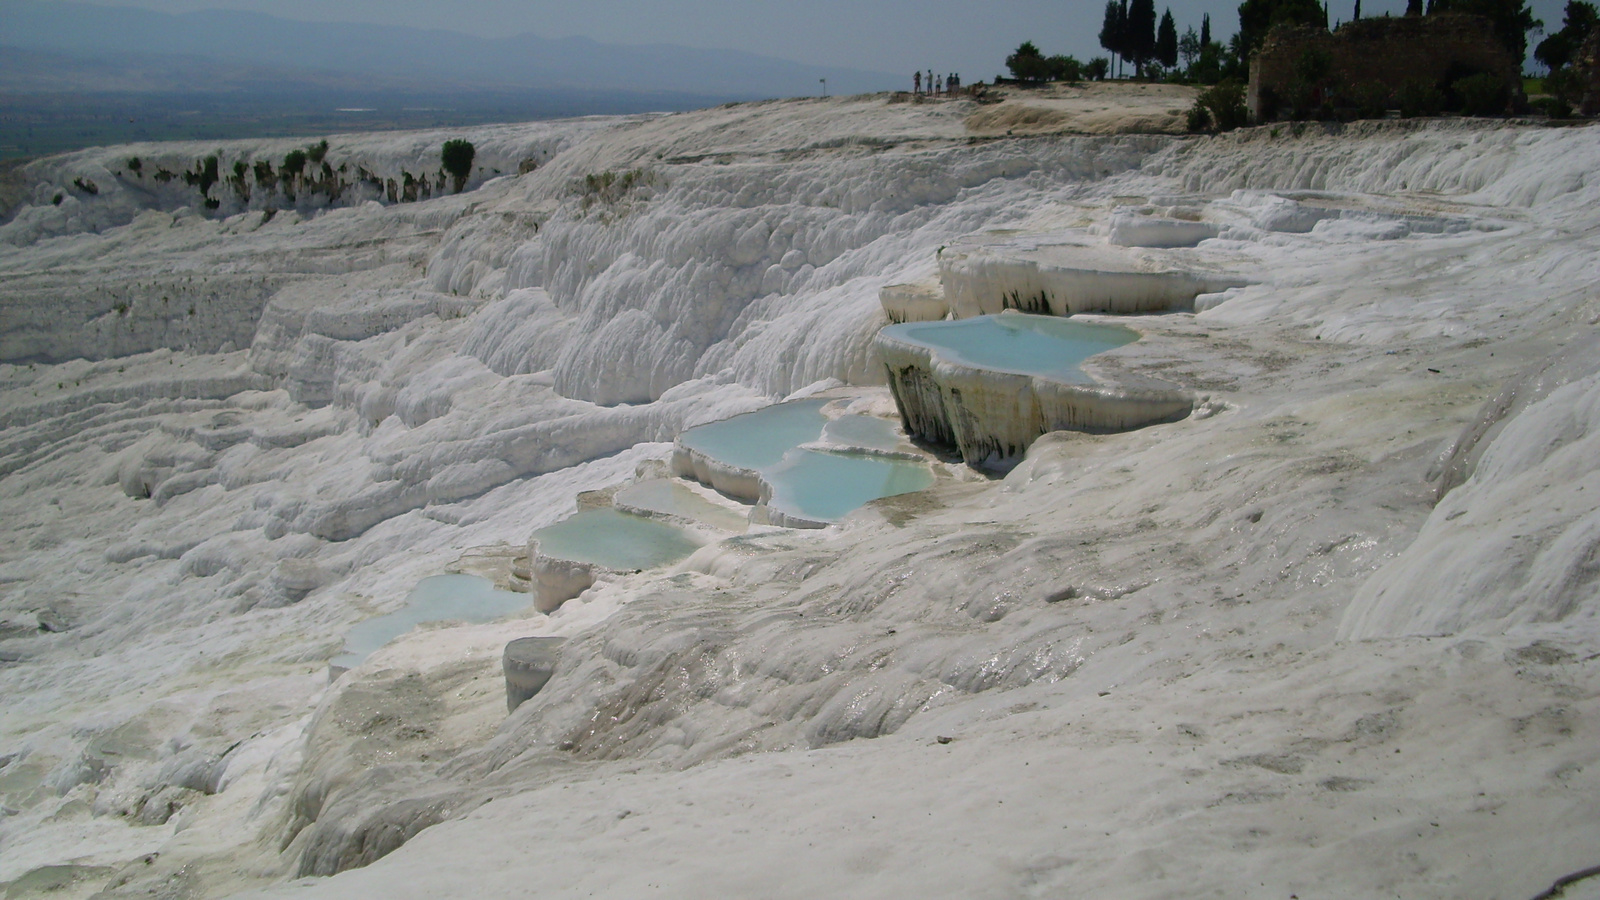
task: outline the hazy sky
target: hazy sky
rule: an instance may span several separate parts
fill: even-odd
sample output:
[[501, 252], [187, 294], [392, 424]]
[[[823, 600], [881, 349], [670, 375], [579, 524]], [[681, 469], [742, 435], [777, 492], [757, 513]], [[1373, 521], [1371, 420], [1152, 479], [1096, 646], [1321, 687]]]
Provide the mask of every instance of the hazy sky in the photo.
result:
[[[665, 43], [709, 48], [730, 47], [802, 62], [893, 72], [931, 68], [938, 72], [960, 71], [968, 81], [990, 78], [1003, 69], [1003, 58], [1023, 40], [1033, 40], [1046, 54], [1069, 53], [1085, 59], [1102, 53], [1097, 40], [1105, 0], [792, 0], [780, 3], [745, 0], [452, 0], [446, 3], [429, 0], [96, 0], [104, 5], [136, 6], [173, 13], [211, 8], [243, 9], [303, 20], [375, 22], [455, 30], [486, 36], [506, 36], [530, 31], [547, 37], [579, 35], [610, 43]], [[1209, 11], [1215, 35], [1222, 40], [1237, 30], [1237, 1], [1175, 0], [1170, 5], [1181, 32]], [[1533, 0], [1534, 12], [1549, 24], [1559, 26], [1562, 0]], [[1364, 15], [1403, 12], [1405, 0], [1363, 0]], [[1354, 0], [1331, 0], [1333, 18], [1348, 20]], [[1158, 12], [1169, 5], [1157, 0]]]

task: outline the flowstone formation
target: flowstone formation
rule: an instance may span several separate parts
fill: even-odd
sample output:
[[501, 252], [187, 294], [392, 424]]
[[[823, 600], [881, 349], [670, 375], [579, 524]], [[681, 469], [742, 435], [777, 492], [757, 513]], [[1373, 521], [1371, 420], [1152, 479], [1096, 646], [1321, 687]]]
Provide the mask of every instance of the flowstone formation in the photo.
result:
[[[937, 282], [886, 285], [878, 296], [891, 323], [874, 340], [908, 433], [925, 442], [954, 447], [969, 465], [1001, 469], [1013, 463], [1037, 437], [1055, 430], [1117, 431], [1185, 417], [1197, 401], [1193, 395], [1149, 377], [1126, 376], [1114, 383], [1097, 380], [1075, 367], [1084, 358], [1131, 341], [1136, 335], [1078, 348], [1098, 326], [1062, 325], [1051, 328], [1042, 320], [990, 318], [996, 314], [1020, 312], [1062, 317], [1087, 312], [1133, 314], [1193, 308], [1199, 295], [1214, 295], [1245, 286], [1249, 280], [1229, 273], [1213, 256], [1186, 249], [1223, 234], [1225, 227], [1192, 208], [1146, 206], [1113, 210], [1106, 239], [1084, 230], [1040, 234], [1001, 232], [968, 236], [939, 249]], [[973, 319], [970, 324], [922, 325], [946, 318]], [[1030, 352], [1019, 345], [1025, 335], [1040, 346]]]
[[955, 447], [968, 465], [998, 467], [1021, 456], [1036, 438], [1051, 431], [1119, 431], [1183, 418], [1193, 409], [1194, 397], [1171, 386], [1100, 383], [1076, 367], [1082, 361], [1138, 338], [1127, 329], [1018, 314], [950, 322], [897, 325], [885, 329], [874, 339], [908, 434], [931, 443]]
[[[282, 897], [569, 896], [1282, 896], [1531, 897], [1591, 865], [1600, 818], [1600, 657], [1595, 566], [1600, 377], [1589, 340], [1600, 331], [1600, 149], [1587, 129], [1444, 120], [1251, 130], [1198, 138], [1133, 135], [971, 139], [972, 102], [910, 104], [860, 97], [741, 105], [678, 115], [466, 130], [482, 158], [551, 140], [562, 150], [534, 169], [412, 203], [212, 218], [97, 184], [115, 218], [49, 199], [89, 172], [42, 166], [36, 205], [0, 227], [0, 417], [0, 887], [10, 896]], [[1080, 364], [1095, 385], [1162, 383], [1202, 401], [1187, 418], [1124, 431], [1049, 431], [998, 476], [906, 448], [876, 337], [897, 306], [907, 325], [960, 325], [939, 269], [946, 256], [954, 279], [1009, 288], [973, 303], [1078, 305], [1128, 275], [1166, 286], [1096, 320], [1140, 335]], [[755, 504], [671, 473], [677, 437], [785, 401], [823, 400], [821, 431], [786, 450], [924, 466], [934, 482], [800, 530], [750, 520]], [[434, 620], [387, 641], [330, 684], [328, 667], [352, 627], [402, 611], [420, 581], [442, 572], [531, 585], [527, 540], [592, 506], [693, 532], [697, 546], [677, 561], [605, 571], [548, 615], [517, 603], [496, 621]], [[423, 143], [410, 135], [330, 139], [330, 158]], [[780, 455], [766, 508], [804, 513], [784, 499]]]

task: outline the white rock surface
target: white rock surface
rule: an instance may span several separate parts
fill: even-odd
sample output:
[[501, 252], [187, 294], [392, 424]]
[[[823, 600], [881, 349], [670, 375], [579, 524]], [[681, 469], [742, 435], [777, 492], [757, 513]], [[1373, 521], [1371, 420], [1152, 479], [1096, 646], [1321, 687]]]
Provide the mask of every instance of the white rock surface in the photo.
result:
[[[50, 204], [53, 193], [126, 157], [189, 159], [218, 147], [114, 148], [36, 164], [42, 201], [0, 229], [0, 697], [0, 885], [66, 865], [107, 896], [524, 896], [532, 885], [555, 896], [1284, 896], [1529, 897], [1594, 861], [1600, 715], [1594, 522], [1600, 394], [1594, 363], [1563, 362], [1561, 385], [1504, 415], [1463, 482], [1436, 503], [1437, 460], [1503, 386], [1593, 335], [1600, 315], [1600, 147], [1588, 130], [1440, 121], [1186, 139], [1132, 136], [966, 141], [965, 109], [843, 98], [470, 132], [482, 155], [553, 151], [535, 170], [443, 198], [208, 219], [182, 197], [124, 187]], [[329, 686], [325, 667], [351, 623], [397, 608], [419, 578], [449, 570], [503, 578], [530, 531], [570, 513], [576, 493], [625, 481], [683, 427], [750, 409], [818, 382], [876, 383], [880, 288], [925, 279], [941, 245], [1106, 236], [1113, 209], [1192, 208], [1223, 231], [1184, 253], [1198, 270], [1250, 282], [1194, 312], [1138, 316], [1132, 326], [1163, 339], [1104, 363], [1107, 376], [1157, 377], [1212, 399], [1191, 418], [1120, 435], [1046, 435], [1003, 480], [972, 477], [872, 504], [840, 525], [807, 533], [762, 527], [702, 549], [676, 568], [599, 583], [551, 616], [414, 631]], [[519, 636], [567, 637], [551, 681], [507, 719], [500, 652]], [[330, 139], [330, 152], [417, 166], [442, 134]], [[305, 143], [258, 142], [262, 158]]]

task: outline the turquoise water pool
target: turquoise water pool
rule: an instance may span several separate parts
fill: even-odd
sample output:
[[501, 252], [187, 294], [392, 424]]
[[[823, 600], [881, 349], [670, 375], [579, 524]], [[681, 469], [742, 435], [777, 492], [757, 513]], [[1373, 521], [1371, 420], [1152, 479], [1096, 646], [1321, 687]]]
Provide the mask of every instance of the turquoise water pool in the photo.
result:
[[558, 523], [535, 531], [530, 537], [539, 542], [539, 553], [545, 556], [590, 563], [618, 571], [640, 570], [668, 564], [685, 558], [700, 546], [687, 532], [672, 525], [608, 508], [583, 511]]
[[887, 326], [884, 335], [935, 349], [948, 361], [973, 367], [1016, 374], [1040, 376], [1071, 383], [1084, 383], [1090, 381], [1078, 367], [1088, 357], [1138, 340], [1138, 333], [1120, 326], [1082, 323], [1069, 318], [1012, 313], [951, 321], [910, 323]]
[[886, 419], [861, 415], [845, 415], [827, 422], [822, 433], [822, 440], [841, 446], [889, 451], [900, 449], [905, 443], [897, 432], [894, 424]]
[[448, 574], [423, 578], [409, 593], [405, 607], [395, 612], [358, 623], [346, 633], [345, 652], [329, 661], [332, 667], [354, 668], [373, 652], [421, 623], [454, 620], [477, 623], [490, 621], [527, 610], [532, 600], [531, 595], [495, 589], [491, 581], [476, 576]]
[[866, 455], [797, 450], [788, 454], [781, 464], [763, 473], [774, 492], [768, 505], [818, 521], [834, 521], [874, 499], [922, 490], [932, 485], [934, 477], [928, 466], [919, 462]]
[[904, 448], [904, 442], [890, 420], [852, 414], [829, 420], [821, 411], [827, 400], [805, 400], [781, 404], [691, 429], [679, 436], [679, 443], [727, 465], [758, 471], [773, 491], [769, 506], [813, 521], [835, 521], [872, 499], [929, 488], [935, 477], [925, 463], [863, 453], [829, 452], [802, 449], [798, 446], [823, 440], [846, 447], [888, 451]]
[[618, 492], [614, 498], [616, 506], [648, 511], [698, 522], [724, 531], [743, 532], [749, 522], [743, 513], [709, 501], [678, 481], [664, 478], [638, 482]]
[[688, 429], [679, 436], [678, 443], [729, 465], [746, 469], [760, 470], [779, 464], [787, 452], [797, 445], [818, 440], [828, 419], [820, 412], [827, 400], [800, 400], [771, 406], [752, 412]]

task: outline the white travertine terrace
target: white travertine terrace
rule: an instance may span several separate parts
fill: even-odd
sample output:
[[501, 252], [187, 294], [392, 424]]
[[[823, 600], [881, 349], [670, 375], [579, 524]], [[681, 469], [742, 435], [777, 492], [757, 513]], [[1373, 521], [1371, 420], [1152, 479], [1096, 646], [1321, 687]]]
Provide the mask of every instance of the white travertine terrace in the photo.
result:
[[[480, 148], [555, 150], [536, 170], [412, 204], [204, 215], [193, 192], [103, 183], [129, 156], [193, 161], [219, 144], [98, 148], [24, 167], [37, 190], [0, 236], [0, 882], [17, 895], [73, 878], [62, 896], [221, 898], [480, 897], [1001, 896], [1531, 897], [1593, 864], [1600, 819], [1599, 357], [1585, 348], [1600, 327], [1600, 145], [1592, 128], [1442, 119], [1245, 130], [1221, 136], [1081, 135], [969, 140], [967, 118], [1007, 107], [866, 97], [749, 104], [670, 116], [460, 130]], [[499, 580], [532, 532], [570, 512], [574, 497], [664, 463], [682, 430], [831, 386], [885, 396], [880, 289], [935, 278], [935, 255], [1002, 232], [1017, 247], [1107, 239], [1115, 209], [1192, 210], [1224, 231], [1192, 248], [1105, 247], [1118, 258], [1167, 259], [1156, 269], [1250, 281], [1127, 323], [1146, 337], [1086, 367], [1109, 385], [1157, 378], [1213, 401], [1182, 421], [1119, 433], [1047, 433], [1001, 478], [956, 467], [932, 489], [881, 501], [827, 530], [754, 529], [707, 544], [677, 565], [604, 579], [551, 614], [425, 628], [393, 641], [330, 686], [325, 668], [350, 624], [395, 611], [421, 577], [459, 568]], [[566, 638], [548, 683], [507, 717], [502, 653], [516, 637]], [[330, 155], [349, 165], [421, 165], [446, 135], [330, 136]], [[635, 171], [651, 176], [626, 198], [585, 197], [585, 176]], [[298, 141], [227, 142], [227, 153], [277, 159]], [[72, 193], [77, 177], [101, 182], [99, 198]], [[1092, 103], [1101, 86], [1061, 87]]]
[[879, 290], [879, 300], [890, 323], [898, 323], [942, 320], [949, 314], [949, 306], [945, 300], [942, 286], [935, 279], [922, 282], [886, 285]]
[[1040, 234], [985, 234], [957, 241], [939, 251], [938, 272], [949, 311], [959, 319], [1011, 309], [1062, 316], [1085, 312], [1144, 313], [1188, 308], [1196, 295], [1248, 284], [1250, 280], [1226, 269], [1222, 264], [1189, 251], [1115, 246], [1098, 237], [1072, 231]]
[[885, 331], [876, 336], [874, 344], [887, 369], [889, 381], [908, 434], [931, 443], [955, 447], [968, 465], [1002, 468], [1019, 458], [1036, 439], [1047, 432], [1064, 430], [1097, 432], [1120, 431], [1185, 417], [1194, 408], [1195, 396], [1172, 386], [1153, 383], [1148, 379], [1104, 383], [1088, 378], [1073, 383], [1046, 376], [997, 371], [951, 360], [947, 351]]

